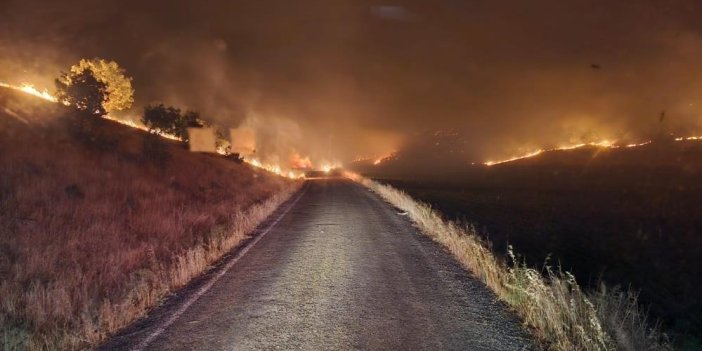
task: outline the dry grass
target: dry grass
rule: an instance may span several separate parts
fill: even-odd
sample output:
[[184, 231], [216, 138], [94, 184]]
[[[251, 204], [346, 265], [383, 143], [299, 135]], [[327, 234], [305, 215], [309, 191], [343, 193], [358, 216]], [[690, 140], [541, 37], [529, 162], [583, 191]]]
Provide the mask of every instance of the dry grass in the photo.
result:
[[377, 193], [391, 204], [408, 213], [421, 231], [446, 247], [463, 265], [492, 290], [517, 313], [544, 347], [550, 350], [666, 350], [670, 349], [656, 329], [647, 327], [645, 314], [640, 313], [635, 295], [617, 290], [608, 290], [604, 286], [597, 292], [590, 294], [583, 292], [571, 274], [546, 268], [544, 273], [526, 266], [509, 252], [512, 263], [508, 265], [494, 255], [486, 242], [482, 241], [471, 226], [462, 226], [446, 220], [428, 205], [416, 201], [402, 191], [358, 176], [350, 176]]
[[0, 348], [35, 350], [82, 349], [90, 347], [142, 315], [170, 292], [199, 274], [222, 255], [236, 246], [264, 219], [296, 190], [299, 184], [217, 157], [190, 153], [174, 143], [166, 146], [173, 158], [167, 167], [160, 169], [140, 156], [142, 134], [106, 121], [100, 124], [98, 133], [108, 133], [118, 143], [112, 150], [95, 150], [82, 144], [68, 133], [62, 112], [46, 106], [29, 107], [17, 105], [23, 98], [0, 92], [0, 297]]

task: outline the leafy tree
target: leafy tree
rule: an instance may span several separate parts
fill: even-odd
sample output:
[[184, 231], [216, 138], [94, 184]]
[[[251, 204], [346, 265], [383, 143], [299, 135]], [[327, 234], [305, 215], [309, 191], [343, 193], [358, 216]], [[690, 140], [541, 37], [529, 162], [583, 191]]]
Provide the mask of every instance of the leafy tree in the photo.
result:
[[142, 122], [152, 133], [169, 134], [177, 137], [185, 143], [189, 143], [189, 137], [187, 132], [187, 128], [200, 128], [208, 125], [208, 123], [201, 119], [198, 112], [192, 111], [187, 111], [183, 114], [180, 109], [170, 106], [167, 107], [162, 104], [155, 106], [149, 105], [144, 110], [144, 114], [142, 117]]
[[57, 89], [57, 98], [85, 114], [99, 117], [105, 115], [107, 112], [104, 107], [104, 103], [108, 98], [107, 88], [105, 83], [98, 81], [91, 70], [85, 70], [79, 73], [63, 73], [55, 82]]
[[104, 109], [108, 112], [118, 111], [127, 109], [131, 107], [134, 101], [134, 91], [131, 83], [133, 79], [125, 75], [125, 70], [113, 61], [109, 61], [99, 58], [92, 59], [81, 59], [78, 64], [74, 65], [70, 68], [70, 72], [77, 75], [87, 70], [91, 71], [96, 79], [105, 84], [109, 99], [104, 100], [103, 105]]

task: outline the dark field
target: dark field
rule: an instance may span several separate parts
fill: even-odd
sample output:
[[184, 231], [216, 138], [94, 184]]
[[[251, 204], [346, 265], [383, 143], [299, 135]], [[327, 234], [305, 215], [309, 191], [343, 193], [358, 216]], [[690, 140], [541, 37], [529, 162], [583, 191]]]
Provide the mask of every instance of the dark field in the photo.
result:
[[[640, 291], [640, 301], [650, 309], [650, 316], [661, 319], [664, 329], [676, 337], [679, 345], [687, 344], [686, 348], [698, 348], [702, 330], [702, 184], [697, 160], [702, 160], [698, 143], [687, 142], [667, 145], [654, 145], [635, 151], [625, 150], [598, 155], [598, 151], [582, 150], [491, 167], [477, 167], [447, 176], [386, 177], [375, 175], [378, 179], [406, 191], [416, 198], [431, 204], [450, 218], [463, 219], [474, 224], [480, 233], [490, 239], [496, 253], [505, 253], [509, 243], [532, 265], [542, 267], [548, 256], [549, 264], [573, 272], [582, 285], [593, 287], [601, 279], [609, 285], [619, 285]], [[625, 161], [631, 157], [641, 161], [641, 156], [654, 161], [645, 165]]]

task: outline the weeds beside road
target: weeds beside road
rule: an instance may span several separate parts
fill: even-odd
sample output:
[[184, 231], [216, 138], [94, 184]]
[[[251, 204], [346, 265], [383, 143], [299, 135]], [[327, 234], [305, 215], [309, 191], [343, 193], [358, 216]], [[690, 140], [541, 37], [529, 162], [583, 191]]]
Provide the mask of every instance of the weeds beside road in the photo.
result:
[[407, 194], [392, 187], [362, 177], [353, 177], [401, 210], [406, 211], [421, 231], [446, 247], [465, 267], [479, 278], [518, 314], [536, 337], [548, 350], [666, 350], [670, 349], [656, 329], [649, 329], [645, 314], [640, 311], [635, 295], [617, 290], [609, 290], [604, 286], [594, 293], [583, 292], [570, 273], [547, 269], [544, 274], [522, 263], [510, 252], [512, 263], [506, 264], [489, 249], [489, 244], [483, 241], [471, 226], [462, 226], [445, 219], [428, 205], [414, 200]]

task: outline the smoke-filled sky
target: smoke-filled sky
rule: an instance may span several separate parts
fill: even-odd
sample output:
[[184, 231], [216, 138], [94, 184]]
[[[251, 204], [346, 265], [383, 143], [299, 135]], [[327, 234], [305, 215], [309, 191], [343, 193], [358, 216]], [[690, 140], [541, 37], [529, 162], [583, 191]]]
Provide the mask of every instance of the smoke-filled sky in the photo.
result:
[[[248, 125], [258, 129], [261, 153], [275, 154], [277, 150], [296, 150], [315, 159], [342, 160], [387, 153], [422, 133], [451, 129], [466, 137], [466, 151], [459, 156], [469, 161], [509, 154], [526, 148], [607, 138], [631, 141], [646, 139], [663, 128], [681, 135], [702, 133], [702, 20], [702, 1], [621, 1], [545, 0], [523, 1], [464, 0], [410, 1], [333, 0], [293, 1], [288, 0], [198, 1], [0, 0], [0, 81], [32, 82], [41, 87], [53, 87], [53, 78], [83, 57], [100, 57], [115, 60], [133, 76], [136, 93], [135, 115], [145, 104], [157, 101], [199, 111], [207, 118], [229, 127]], [[666, 118], [662, 127], [658, 117], [665, 109]]]

